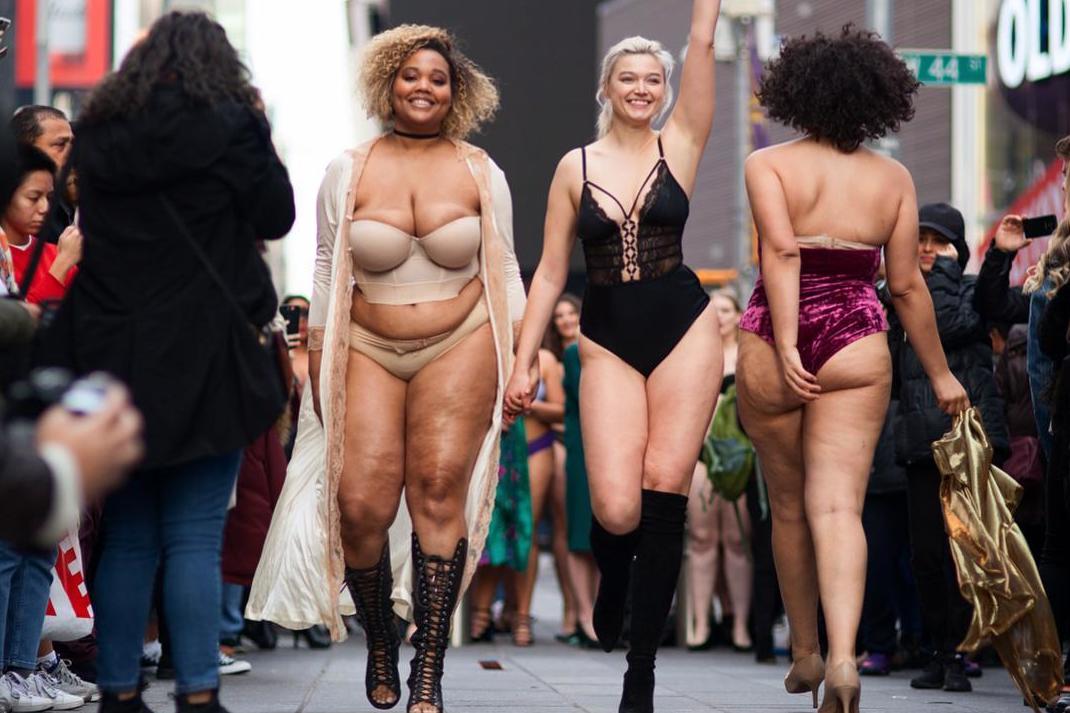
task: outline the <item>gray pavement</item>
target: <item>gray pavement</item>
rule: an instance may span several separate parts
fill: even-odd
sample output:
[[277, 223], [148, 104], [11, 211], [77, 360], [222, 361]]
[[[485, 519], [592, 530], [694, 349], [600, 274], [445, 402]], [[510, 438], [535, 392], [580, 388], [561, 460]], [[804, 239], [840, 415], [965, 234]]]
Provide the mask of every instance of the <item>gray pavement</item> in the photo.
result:
[[[624, 652], [583, 651], [556, 643], [552, 637], [557, 628], [560, 603], [549, 565], [544, 567], [534, 603], [536, 645], [526, 649], [514, 648], [505, 635], [492, 644], [477, 644], [449, 650], [443, 689], [448, 713], [486, 713], [493, 710], [521, 713], [557, 713], [565, 711], [616, 713], [624, 664]], [[251, 673], [224, 678], [222, 700], [231, 713], [362, 713], [374, 711], [364, 696], [364, 641], [359, 634], [325, 652], [293, 648], [290, 639], [282, 637], [278, 649], [271, 652], [252, 651], [242, 656], [253, 664]], [[782, 657], [777, 665], [758, 665], [750, 655], [721, 650], [693, 654], [682, 649], [664, 649], [658, 656], [656, 706], [659, 713], [750, 713], [768, 711], [803, 713], [811, 711], [809, 694], [794, 696], [784, 692], [782, 681], [788, 665]], [[914, 691], [907, 683], [912, 671], [886, 677], [862, 679], [862, 712], [936, 711], [940, 713], [1004, 713], [1027, 710], [1003, 669], [988, 669], [982, 679], [974, 679], [975, 692], [968, 694]], [[154, 682], [144, 699], [158, 713], [168, 713], [174, 708], [169, 699], [170, 682]], [[408, 663], [413, 651], [405, 645], [401, 652], [403, 680], [408, 674]]]
[[[582, 651], [552, 642], [552, 630], [547, 626], [538, 626], [539, 644], [529, 649], [513, 648], [503, 636], [500, 644], [467, 646], [449, 651], [444, 682], [446, 709], [451, 713], [482, 713], [505, 710], [528, 713], [559, 713], [565, 711], [616, 713], [619, 696], [620, 677], [624, 668], [623, 653], [605, 654], [599, 651]], [[232, 713], [349, 713], [373, 711], [364, 696], [364, 643], [359, 636], [325, 652], [291, 649], [285, 639], [275, 652], [252, 652], [246, 657], [254, 667], [250, 673], [224, 678], [223, 701]], [[786, 694], [781, 683], [787, 664], [759, 665], [750, 656], [723, 651], [692, 653], [672, 648], [659, 655], [656, 710], [667, 713], [782, 711], [804, 713], [811, 710], [809, 695], [794, 696]], [[862, 711], [923, 711], [991, 713], [1026, 710], [1003, 670], [988, 670], [982, 679], [974, 679], [975, 691], [969, 694], [914, 691], [908, 687], [908, 674], [863, 679]], [[157, 713], [172, 710], [168, 697], [169, 686], [160, 681], [146, 691], [146, 701]], [[411, 648], [402, 650], [402, 676], [407, 676]], [[502, 670], [488, 670], [479, 662], [497, 662]]]

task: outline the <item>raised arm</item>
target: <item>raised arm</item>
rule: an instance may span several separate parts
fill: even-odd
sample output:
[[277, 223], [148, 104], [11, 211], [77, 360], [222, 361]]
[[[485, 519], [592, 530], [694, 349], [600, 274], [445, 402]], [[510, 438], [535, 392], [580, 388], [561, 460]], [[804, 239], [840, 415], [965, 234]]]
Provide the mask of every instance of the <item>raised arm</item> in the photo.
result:
[[797, 346], [799, 309], [799, 292], [801, 257], [791, 222], [785, 193], [780, 178], [772, 167], [767, 150], [749, 156], [745, 165], [746, 186], [760, 241], [762, 279], [772, 318], [776, 349], [786, 381], [791, 389], [804, 401], [811, 401], [817, 398], [820, 391], [815, 375], [809, 373], [802, 365]]
[[932, 299], [918, 264], [918, 212], [916, 194], [912, 179], [905, 168], [900, 167], [898, 182], [902, 195], [897, 222], [891, 238], [885, 247], [885, 256], [888, 287], [897, 316], [930, 381], [940, 407], [946, 413], [953, 416], [970, 406], [966, 392], [949, 370], [937, 328]]
[[713, 42], [721, 4], [720, 0], [694, 0], [688, 44], [681, 74], [679, 95], [674, 109], [665, 126], [666, 141], [671, 152], [674, 143], [678, 143], [686, 147], [693, 156], [695, 171], [710, 134], [715, 111], [715, 80], [716, 74]]
[[575, 236], [577, 210], [570, 187], [578, 183], [581, 172], [579, 150], [574, 150], [565, 156], [558, 165], [550, 188], [544, 230], [544, 244], [541, 258], [531, 283], [516, 352], [516, 363], [505, 394], [506, 417], [514, 417], [528, 408], [532, 399], [538, 375], [533, 373], [542, 337], [551, 318], [555, 304], [565, 287], [569, 271], [569, 262]]

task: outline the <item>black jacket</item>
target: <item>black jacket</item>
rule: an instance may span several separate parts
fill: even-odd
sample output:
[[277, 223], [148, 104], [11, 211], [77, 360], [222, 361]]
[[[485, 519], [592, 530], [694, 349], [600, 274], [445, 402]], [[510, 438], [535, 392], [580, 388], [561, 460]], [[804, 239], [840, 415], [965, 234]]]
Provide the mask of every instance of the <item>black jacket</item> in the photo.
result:
[[[77, 374], [102, 369], [125, 380], [146, 420], [147, 468], [174, 464], [242, 448], [268, 429], [284, 405], [284, 392], [270, 357], [258, 346], [252, 326], [268, 324], [277, 310], [277, 299], [267, 267], [254, 241], [283, 237], [294, 221], [293, 191], [286, 171], [274, 151], [266, 118], [248, 106], [231, 103], [194, 107], [175, 86], [157, 89], [147, 109], [137, 116], [75, 127], [78, 138], [71, 159], [79, 177], [81, 227], [86, 238], [80, 272], [42, 343], [44, 361], [72, 368]], [[162, 207], [160, 196], [167, 197], [243, 309], [238, 315]]]
[[988, 249], [977, 277], [973, 301], [976, 311], [990, 323], [1013, 325], [1028, 322], [1029, 314], [1029, 299], [1022, 291], [1020, 287], [1009, 287], [1009, 276], [1016, 254], [1004, 251], [993, 246]]
[[[986, 322], [974, 307], [975, 276], [963, 276], [961, 267], [952, 258], [938, 258], [926, 280], [933, 302], [940, 339], [951, 371], [966, 390], [972, 405], [978, 408], [995, 453], [996, 463], [1001, 462], [1010, 450], [1003, 402], [998, 393], [994, 376], [992, 350]], [[914, 350], [907, 340], [902, 327], [893, 313], [890, 317], [891, 327], [889, 335], [900, 405], [895, 424], [896, 458], [901, 464], [915, 464], [932, 460], [930, 445], [950, 429], [951, 419], [940, 410], [929, 381]]]

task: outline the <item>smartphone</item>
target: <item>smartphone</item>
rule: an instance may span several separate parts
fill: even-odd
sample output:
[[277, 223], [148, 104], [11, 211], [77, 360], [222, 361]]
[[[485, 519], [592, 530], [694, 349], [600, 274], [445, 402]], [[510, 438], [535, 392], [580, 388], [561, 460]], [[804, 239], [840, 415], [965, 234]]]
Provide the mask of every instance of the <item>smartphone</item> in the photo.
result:
[[305, 309], [299, 305], [286, 304], [279, 307], [280, 313], [286, 321], [286, 335], [291, 336], [298, 335], [300, 331], [300, 320]]
[[1058, 221], [1056, 215], [1046, 215], [1022, 220], [1025, 238], [1030, 239], [1046, 237], [1052, 235], [1056, 230], [1058, 226]]

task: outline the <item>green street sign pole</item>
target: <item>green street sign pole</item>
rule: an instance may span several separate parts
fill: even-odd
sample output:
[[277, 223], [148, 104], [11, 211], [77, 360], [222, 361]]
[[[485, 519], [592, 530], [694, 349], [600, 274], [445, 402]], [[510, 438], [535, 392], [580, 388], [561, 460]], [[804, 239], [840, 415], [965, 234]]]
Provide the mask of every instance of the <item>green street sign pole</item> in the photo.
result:
[[986, 85], [988, 57], [984, 55], [972, 55], [940, 50], [903, 49], [898, 52], [903, 60], [923, 84], [929, 86]]

